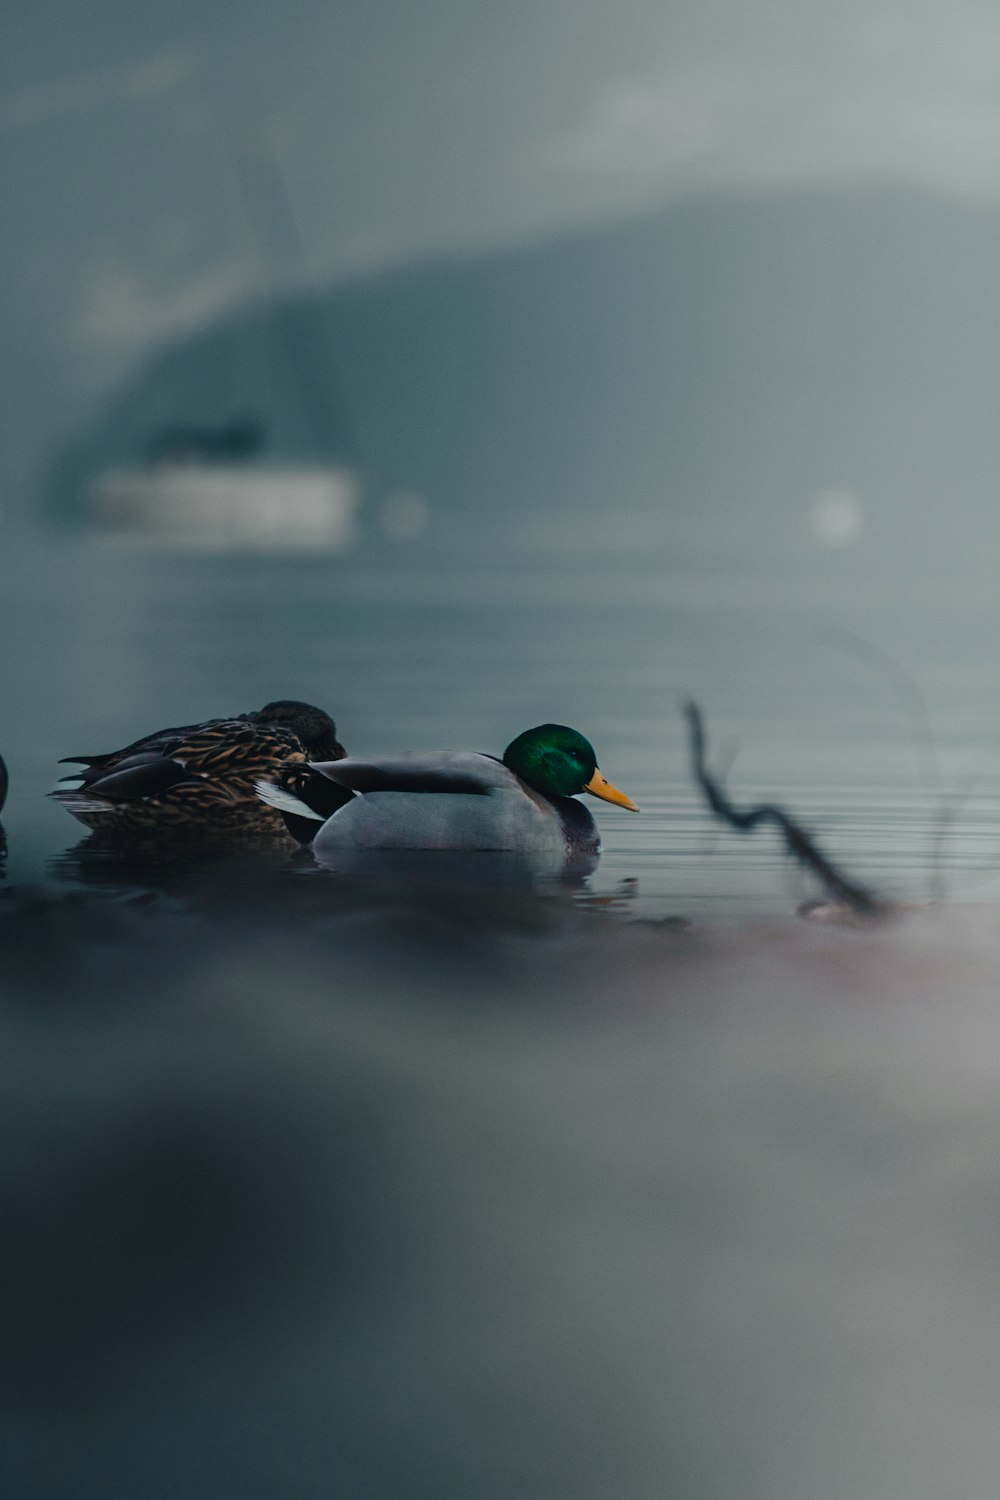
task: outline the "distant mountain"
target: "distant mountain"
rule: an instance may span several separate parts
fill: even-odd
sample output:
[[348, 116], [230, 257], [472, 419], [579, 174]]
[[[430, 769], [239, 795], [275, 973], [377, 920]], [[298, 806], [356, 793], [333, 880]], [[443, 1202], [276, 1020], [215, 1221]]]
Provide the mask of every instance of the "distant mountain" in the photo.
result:
[[[654, 216], [501, 253], [432, 263], [332, 287], [322, 301], [249, 309], [158, 356], [110, 402], [97, 431], [62, 455], [52, 486], [54, 506], [67, 515], [88, 473], [110, 462], [139, 457], [163, 423], [222, 424], [253, 405], [251, 366], [260, 392], [262, 350], [279, 350], [266, 375], [272, 450], [276, 456], [315, 456], [320, 427], [330, 456], [352, 456], [356, 443], [375, 489], [408, 488], [424, 494], [435, 512], [510, 515], [549, 507], [589, 514], [605, 506], [781, 515], [826, 486], [848, 486], [895, 509], [995, 503], [1000, 467], [1000, 216], [991, 208], [874, 186], [680, 202]], [[312, 329], [325, 316], [343, 394], [334, 389]], [[293, 372], [291, 328], [312, 365]]]

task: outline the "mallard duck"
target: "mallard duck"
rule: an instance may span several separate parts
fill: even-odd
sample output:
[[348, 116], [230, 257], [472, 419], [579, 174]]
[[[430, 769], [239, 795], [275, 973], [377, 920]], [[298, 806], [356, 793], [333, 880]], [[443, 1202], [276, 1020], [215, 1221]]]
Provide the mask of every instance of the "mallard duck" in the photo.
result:
[[335, 722], [321, 709], [293, 700], [278, 700], [253, 713], [158, 731], [108, 755], [67, 757], [63, 763], [78, 763], [84, 769], [62, 779], [76, 784], [49, 794], [89, 828], [117, 835], [180, 835], [202, 837], [287, 836], [286, 820], [255, 796], [255, 783], [297, 765], [304, 768], [310, 759], [332, 764], [347, 754], [336, 738]]
[[463, 752], [416, 753], [376, 759], [349, 758], [286, 768], [279, 778], [262, 778], [256, 790], [264, 802], [297, 820], [308, 819], [319, 825], [311, 841], [318, 859], [339, 849], [498, 850], [561, 856], [599, 853], [600, 838], [590, 811], [572, 799], [582, 791], [635, 812], [634, 802], [610, 784], [598, 769], [594, 749], [581, 733], [563, 725], [545, 724], [518, 735], [499, 759], [486, 754]]

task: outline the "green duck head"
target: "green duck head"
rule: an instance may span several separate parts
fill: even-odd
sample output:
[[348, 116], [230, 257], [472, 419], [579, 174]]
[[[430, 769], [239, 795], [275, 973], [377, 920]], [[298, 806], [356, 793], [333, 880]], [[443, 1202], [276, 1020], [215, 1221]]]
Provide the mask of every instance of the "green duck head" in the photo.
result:
[[609, 783], [597, 767], [595, 752], [587, 739], [576, 730], [563, 725], [545, 724], [523, 732], [509, 744], [502, 758], [504, 764], [528, 785], [546, 797], [569, 796], [586, 792], [633, 811], [639, 811], [632, 800]]

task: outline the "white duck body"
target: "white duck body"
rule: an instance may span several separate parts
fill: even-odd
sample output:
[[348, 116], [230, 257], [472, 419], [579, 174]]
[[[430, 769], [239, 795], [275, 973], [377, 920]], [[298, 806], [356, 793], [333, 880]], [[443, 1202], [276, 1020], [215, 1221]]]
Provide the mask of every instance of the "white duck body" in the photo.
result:
[[598, 855], [600, 836], [590, 812], [572, 797], [546, 797], [531, 788], [499, 760], [485, 754], [446, 751], [364, 760], [354, 757], [312, 765], [313, 770], [356, 795], [326, 819], [313, 840], [313, 853], [321, 862], [334, 852], [354, 849], [484, 851], [517, 851], [556, 861], [577, 855]]

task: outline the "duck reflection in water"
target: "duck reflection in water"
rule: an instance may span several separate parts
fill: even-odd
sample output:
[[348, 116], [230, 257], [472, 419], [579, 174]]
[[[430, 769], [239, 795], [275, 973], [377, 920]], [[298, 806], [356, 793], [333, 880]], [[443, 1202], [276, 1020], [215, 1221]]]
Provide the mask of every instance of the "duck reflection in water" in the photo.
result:
[[[2, 756], [0, 756], [0, 812], [5, 805], [9, 784], [9, 780], [7, 768]], [[0, 878], [4, 877], [5, 873], [4, 866], [7, 855], [7, 838], [2, 823], [0, 823]]]
[[347, 916], [407, 911], [453, 918], [460, 913], [503, 926], [536, 908], [541, 896], [548, 907], [580, 898], [598, 861], [597, 854], [549, 864], [507, 851], [345, 850], [318, 863], [306, 846], [295, 849], [264, 841], [238, 848], [168, 842], [118, 845], [95, 833], [51, 861], [50, 873], [60, 885], [95, 887], [123, 901], [196, 916], [234, 918], [264, 927]]

